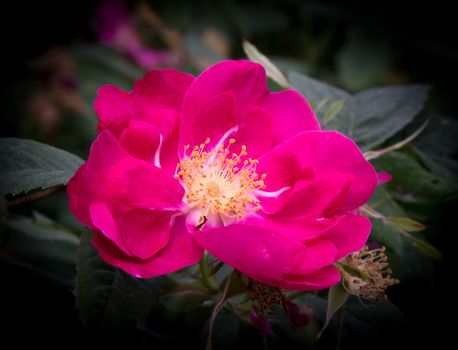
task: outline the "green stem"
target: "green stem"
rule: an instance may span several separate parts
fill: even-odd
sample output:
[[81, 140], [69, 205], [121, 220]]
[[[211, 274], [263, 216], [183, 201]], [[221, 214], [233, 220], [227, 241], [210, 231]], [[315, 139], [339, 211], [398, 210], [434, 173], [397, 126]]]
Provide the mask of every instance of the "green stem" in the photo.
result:
[[220, 269], [221, 268], [225, 265], [224, 264], [222, 261], [219, 261], [211, 270], [208, 275], [209, 277], [212, 276], [217, 273]]
[[206, 289], [212, 293], [216, 293], [218, 290], [210, 281], [208, 272], [207, 268], [207, 264], [208, 258], [207, 254], [204, 254], [203, 258], [199, 261], [199, 267], [201, 274], [201, 279], [202, 283]]
[[211, 317], [209, 323], [209, 330], [207, 342], [206, 346], [206, 350], [212, 350], [212, 337], [214, 321], [217, 315], [224, 305], [227, 300], [227, 296], [230, 284], [232, 280], [233, 276], [233, 271], [228, 277], [223, 291], [220, 299], [213, 309]]

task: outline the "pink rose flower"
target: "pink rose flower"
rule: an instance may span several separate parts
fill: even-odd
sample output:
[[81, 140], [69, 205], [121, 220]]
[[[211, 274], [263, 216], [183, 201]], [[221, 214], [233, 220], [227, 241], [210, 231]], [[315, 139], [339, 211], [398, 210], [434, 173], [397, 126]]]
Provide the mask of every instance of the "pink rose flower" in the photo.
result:
[[323, 131], [304, 97], [294, 90], [269, 93], [263, 66], [247, 61], [224, 61], [209, 68], [196, 78], [168, 69], [150, 72], [135, 84], [133, 92], [128, 93], [111, 86], [101, 87], [94, 105], [99, 119], [99, 136], [92, 146], [89, 158], [68, 185], [70, 208], [77, 218], [94, 231], [93, 243], [104, 260], [138, 277], [150, 277], [168, 273], [197, 262], [205, 250], [228, 265], [261, 282], [281, 288], [304, 290], [325, 288], [338, 282], [341, 275], [331, 264], [364, 246], [371, 228], [370, 221], [356, 210], [369, 199], [377, 183], [377, 174], [353, 141], [337, 132]]

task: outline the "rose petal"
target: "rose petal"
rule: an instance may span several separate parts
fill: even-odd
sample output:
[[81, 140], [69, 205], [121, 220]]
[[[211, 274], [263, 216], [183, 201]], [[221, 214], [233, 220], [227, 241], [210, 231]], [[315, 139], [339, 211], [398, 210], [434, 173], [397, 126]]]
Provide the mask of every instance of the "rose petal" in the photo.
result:
[[255, 107], [246, 112], [243, 116], [237, 118], [237, 125], [238, 129], [234, 137], [236, 142], [230, 150], [239, 154], [242, 145], [246, 146], [249, 157], [253, 158], [257, 158], [259, 157], [270, 149], [272, 145], [272, 125], [268, 114], [263, 108]]
[[172, 69], [163, 69], [161, 70], [153, 70], [147, 73], [144, 78], [136, 81], [134, 87], [132, 94], [132, 98], [139, 119], [149, 120], [156, 119], [154, 115], [159, 111], [163, 109], [170, 109], [176, 111], [180, 111], [183, 102], [183, 98], [190, 85], [194, 79], [192, 75], [185, 73], [176, 71]]
[[92, 183], [88, 181], [89, 177], [87, 173], [87, 163], [84, 163], [70, 180], [67, 185], [67, 192], [70, 210], [80, 223], [86, 226], [91, 226], [91, 221], [89, 213], [89, 207], [91, 203], [96, 197], [96, 195], [92, 189]]
[[294, 90], [287, 90], [283, 91], [267, 94], [258, 105], [263, 108], [270, 115], [273, 133], [273, 144], [274, 146], [282, 143], [302, 131], [317, 130], [321, 129], [319, 123], [308, 103], [301, 94]]
[[338, 250], [336, 260], [338, 260], [353, 252], [358, 251], [365, 245], [372, 227], [370, 220], [366, 217], [358, 215], [348, 214], [337, 224], [332, 227], [323, 235], [323, 238], [334, 243]]
[[169, 239], [169, 234], [172, 223], [173, 216], [176, 212], [154, 210], [138, 209], [130, 210], [123, 212], [118, 210], [114, 216], [106, 203], [96, 202], [91, 205], [90, 209], [91, 217], [94, 227], [100, 231], [104, 236], [108, 238], [121, 250], [126, 254], [132, 257], [136, 257], [142, 259], [147, 259], [154, 255], [166, 245]]
[[102, 202], [96, 202], [91, 204], [90, 209], [91, 220], [95, 228], [99, 230], [104, 236], [108, 238], [115, 243], [117, 247], [130, 256], [132, 255], [123, 240], [122, 235], [118, 227], [116, 220], [107, 204]]
[[112, 85], [107, 85], [98, 89], [97, 96], [94, 103], [94, 107], [99, 120], [98, 127], [98, 131], [109, 130], [118, 138], [122, 131], [126, 127], [131, 119], [135, 118], [136, 114], [131, 98], [130, 94]]
[[117, 162], [129, 156], [127, 152], [121, 147], [113, 135], [108, 131], [102, 131], [94, 142], [91, 147], [88, 161], [80, 167], [73, 178], [71, 178], [67, 185], [67, 192], [69, 200], [69, 206], [71, 211], [80, 222], [87, 226], [91, 226], [91, 221], [89, 213], [90, 203], [103, 195], [105, 181], [109, 171]]
[[172, 210], [181, 208], [184, 190], [179, 182], [163, 170], [149, 163], [132, 158], [126, 158], [116, 164], [111, 170], [106, 183], [107, 193], [106, 195], [110, 202], [122, 206], [130, 208], [142, 208]]
[[341, 277], [340, 273], [334, 266], [329, 266], [322, 269], [307, 275], [298, 275], [288, 274], [284, 276], [284, 279], [277, 281], [273, 281], [265, 280], [265, 283], [269, 283], [276, 286], [280, 288], [284, 288], [290, 290], [311, 290], [324, 289], [336, 284], [340, 281]]
[[174, 211], [148, 210], [146, 209], [135, 209], [122, 213], [117, 219], [123, 240], [131, 254], [133, 256], [143, 259], [148, 259], [164, 247], [165, 247], [169, 239], [169, 233], [171, 229], [173, 221], [173, 217], [178, 212]]
[[94, 232], [93, 244], [99, 252], [101, 257], [108, 263], [121, 269], [132, 275], [141, 278], [150, 278], [173, 272], [198, 262], [203, 254], [203, 249], [196, 244], [186, 229], [184, 223], [184, 217], [177, 217], [170, 232], [169, 242], [165, 247], [152, 257], [146, 260], [131, 258], [125, 254], [119, 249], [108, 239], [98, 232]]
[[287, 265], [287, 253], [282, 245], [283, 241], [279, 239], [274, 232], [265, 229], [261, 227], [236, 224], [228, 226], [200, 231], [194, 231], [193, 236], [199, 244], [207, 250], [214, 256], [228, 265], [254, 278], [265, 274], [278, 277], [291, 270]]
[[291, 186], [292, 179], [287, 177], [288, 173], [288, 161], [294, 160], [294, 171], [292, 175], [301, 176], [300, 169], [312, 168], [317, 173], [328, 171], [332, 171], [349, 174], [355, 178], [348, 188], [346, 198], [342, 199], [340, 205], [332, 210], [348, 211], [357, 208], [366, 202], [372, 194], [375, 188], [377, 180], [375, 171], [371, 164], [366, 160], [360, 150], [352, 140], [337, 132], [329, 131], [308, 131], [299, 134], [282, 144], [274, 148], [259, 159], [258, 172], [267, 173], [266, 184], [266, 191], [275, 191], [284, 186]]
[[189, 88], [184, 99], [183, 110], [184, 121], [190, 120], [194, 120], [194, 115], [199, 113], [213, 98], [221, 94], [233, 91], [237, 104], [237, 114], [242, 115], [257, 104], [257, 101], [263, 96], [268, 93], [265, 70], [261, 65], [245, 60], [229, 60], [215, 64], [200, 74], [193, 82]]
[[153, 162], [155, 153], [157, 151], [160, 141], [160, 133], [158, 128], [147, 122], [136, 120], [131, 120], [128, 127], [120, 134], [120, 143], [133, 157], [144, 160], [148, 162]]
[[184, 116], [180, 131], [180, 144], [179, 148], [180, 154], [183, 154], [183, 146], [190, 145], [191, 147], [198, 146], [205, 142], [207, 138], [211, 139], [207, 149], [212, 149], [220, 140], [227, 131], [236, 126], [236, 104], [234, 92], [230, 91], [225, 93], [215, 96], [197, 111], [187, 114], [183, 111]]
[[[263, 211], [274, 215], [274, 217], [285, 218], [309, 217], [313, 216], [317, 217], [330, 216], [338, 214], [340, 206], [348, 194], [348, 190], [353, 183], [354, 179], [353, 175], [335, 171], [323, 171], [314, 175], [313, 178], [296, 182], [292, 188], [275, 197], [270, 198], [259, 197]], [[265, 181], [267, 185], [269, 181], [267, 177]]]
[[108, 238], [121, 250], [126, 254], [132, 257], [136, 257], [142, 259], [148, 259], [164, 247], [168, 241], [173, 218], [177, 212], [141, 209], [128, 210], [123, 212], [113, 212], [106, 203], [100, 202], [91, 203], [90, 209], [90, 213], [93, 226], [101, 232], [104, 236]]

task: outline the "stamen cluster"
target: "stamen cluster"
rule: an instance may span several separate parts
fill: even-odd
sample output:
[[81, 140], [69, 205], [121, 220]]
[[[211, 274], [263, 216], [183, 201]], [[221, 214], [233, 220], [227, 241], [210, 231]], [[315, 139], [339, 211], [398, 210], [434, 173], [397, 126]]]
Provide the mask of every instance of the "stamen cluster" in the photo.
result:
[[230, 153], [230, 147], [235, 143], [235, 139], [228, 139], [228, 146], [218, 145], [210, 151], [205, 150], [210, 142], [209, 138], [203, 143], [194, 147], [189, 154], [190, 145], [185, 146], [183, 160], [177, 165], [176, 178], [180, 180], [186, 190], [185, 201], [190, 209], [199, 208], [204, 218], [209, 214], [219, 214], [240, 219], [248, 213], [259, 209], [259, 202], [252, 193], [256, 190], [265, 188], [264, 182], [265, 174], [259, 177], [255, 170], [259, 160], [249, 158], [244, 144], [239, 153]]
[[361, 298], [374, 302], [378, 302], [387, 297], [385, 294], [387, 287], [397, 284], [400, 281], [391, 277], [392, 271], [389, 265], [387, 257], [385, 254], [385, 247], [377, 249], [371, 250], [366, 246], [358, 252], [352, 253], [340, 262], [343, 268], [341, 270], [345, 286], [349, 292]]

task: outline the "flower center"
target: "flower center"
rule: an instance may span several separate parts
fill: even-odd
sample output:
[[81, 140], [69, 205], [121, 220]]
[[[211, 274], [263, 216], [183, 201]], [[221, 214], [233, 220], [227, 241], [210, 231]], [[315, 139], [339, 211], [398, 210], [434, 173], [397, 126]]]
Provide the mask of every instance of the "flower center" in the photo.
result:
[[185, 146], [183, 160], [178, 163], [175, 177], [180, 180], [186, 191], [185, 200], [189, 210], [199, 210], [201, 222], [205, 222], [209, 215], [216, 215], [221, 217], [224, 223], [228, 219], [240, 220], [246, 215], [259, 209], [259, 202], [254, 195], [254, 191], [265, 188], [264, 181], [266, 174], [259, 177], [255, 170], [259, 160], [249, 158], [244, 144], [239, 153], [231, 153], [230, 148], [235, 143], [235, 139], [229, 139], [226, 147], [219, 144], [209, 152], [205, 150], [211, 139], [207, 139], [203, 144], [193, 147], [191, 151], [189, 145]]

